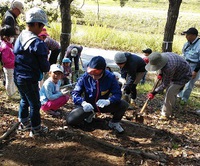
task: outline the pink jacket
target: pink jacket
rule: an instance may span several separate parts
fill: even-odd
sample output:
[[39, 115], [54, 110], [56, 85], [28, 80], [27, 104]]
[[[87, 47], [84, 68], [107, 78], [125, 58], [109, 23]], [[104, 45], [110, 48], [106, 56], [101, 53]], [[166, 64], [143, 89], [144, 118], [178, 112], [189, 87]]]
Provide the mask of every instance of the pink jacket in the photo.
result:
[[13, 52], [13, 45], [10, 43], [3, 40], [1, 42], [0, 51], [2, 55], [3, 68], [4, 67], [10, 69], [14, 69], [15, 60], [15, 56]]

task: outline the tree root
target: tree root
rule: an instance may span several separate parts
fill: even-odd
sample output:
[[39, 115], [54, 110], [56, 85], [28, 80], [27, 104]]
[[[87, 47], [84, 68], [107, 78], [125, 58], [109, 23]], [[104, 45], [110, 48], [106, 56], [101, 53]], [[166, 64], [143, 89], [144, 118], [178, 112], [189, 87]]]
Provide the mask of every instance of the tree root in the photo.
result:
[[88, 135], [80, 131], [76, 130], [72, 131], [73, 130], [68, 130], [66, 131], [68, 136], [72, 136], [72, 137], [76, 135], [76, 136], [81, 137], [81, 140], [85, 139], [87, 141], [91, 141], [91, 139], [95, 141], [97, 143], [101, 145], [101, 147], [103, 146], [112, 150], [112, 151], [114, 150], [118, 152], [127, 154], [138, 155], [144, 158], [160, 161], [159, 162], [165, 163], [167, 162], [166, 155], [162, 154], [159, 154], [159, 152], [145, 152], [141, 150], [137, 149], [130, 149], [122, 147], [115, 145], [112, 144], [95, 137], [90, 135]]
[[0, 138], [0, 143], [4, 140], [14, 131], [15, 131], [15, 130], [19, 125], [20, 122], [16, 122], [13, 126], [4, 133]]

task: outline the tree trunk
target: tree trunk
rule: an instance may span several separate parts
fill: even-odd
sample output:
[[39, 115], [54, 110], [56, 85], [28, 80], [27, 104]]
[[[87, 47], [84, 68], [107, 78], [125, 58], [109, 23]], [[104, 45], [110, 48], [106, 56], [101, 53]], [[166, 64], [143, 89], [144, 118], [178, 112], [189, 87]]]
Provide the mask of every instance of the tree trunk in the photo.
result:
[[65, 54], [66, 48], [69, 46], [71, 37], [71, 27], [72, 21], [71, 23], [70, 7], [72, 0], [59, 0], [60, 9], [61, 15], [61, 33], [60, 37], [61, 49], [61, 54], [59, 59], [59, 63], [61, 63], [63, 58]]
[[164, 38], [162, 46], [162, 51], [165, 52], [172, 52], [172, 46], [174, 35], [176, 25], [179, 13], [180, 6], [182, 2], [182, 0], [169, 0], [169, 4], [167, 20], [165, 27]]

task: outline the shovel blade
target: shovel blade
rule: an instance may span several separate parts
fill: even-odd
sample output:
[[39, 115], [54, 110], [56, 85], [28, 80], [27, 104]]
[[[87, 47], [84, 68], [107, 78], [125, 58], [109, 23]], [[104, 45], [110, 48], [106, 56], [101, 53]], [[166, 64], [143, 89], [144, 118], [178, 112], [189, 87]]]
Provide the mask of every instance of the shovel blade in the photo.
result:
[[136, 122], [141, 123], [145, 122], [144, 121], [144, 117], [142, 115], [138, 114], [137, 114], [135, 118]]

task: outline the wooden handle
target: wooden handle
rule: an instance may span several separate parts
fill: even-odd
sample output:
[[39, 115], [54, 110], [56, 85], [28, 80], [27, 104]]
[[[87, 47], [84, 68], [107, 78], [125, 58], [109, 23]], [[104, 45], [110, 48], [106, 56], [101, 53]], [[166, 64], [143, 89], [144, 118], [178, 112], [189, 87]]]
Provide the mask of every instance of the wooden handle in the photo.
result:
[[150, 98], [148, 98], [142, 108], [139, 113], [142, 114], [147, 106], [149, 99]]
[[[148, 102], [150, 99], [148, 98], [140, 111], [140, 114], [142, 114], [147, 106]], [[156, 87], [157, 87], [160, 80], [158, 79], [156, 82], [156, 83], [153, 88], [152, 91], [152, 92], [155, 91]]]

